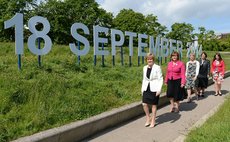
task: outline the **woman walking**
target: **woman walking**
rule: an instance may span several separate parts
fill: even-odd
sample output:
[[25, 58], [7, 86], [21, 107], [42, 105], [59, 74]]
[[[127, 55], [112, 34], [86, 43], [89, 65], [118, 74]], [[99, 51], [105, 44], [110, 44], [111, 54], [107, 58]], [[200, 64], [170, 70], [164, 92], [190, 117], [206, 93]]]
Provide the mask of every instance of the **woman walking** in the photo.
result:
[[[147, 66], [146, 64], [143, 68], [143, 72], [142, 91], [142, 103], [144, 111], [146, 115], [146, 120], [145, 127], [149, 127], [148, 126], [152, 128], [155, 126], [155, 122], [157, 107], [159, 101], [159, 97], [161, 92], [162, 84], [163, 86], [163, 81], [162, 72], [160, 66], [156, 65], [154, 62], [154, 58], [153, 54], [149, 53], [148, 53], [146, 57]], [[150, 104], [151, 106], [152, 112], [152, 116], [150, 116], [149, 107]]]
[[183, 100], [185, 94], [184, 86], [186, 81], [185, 80], [185, 66], [183, 62], [179, 60], [179, 53], [175, 51], [171, 54], [171, 60], [168, 64], [166, 72], [165, 83], [167, 86], [167, 90], [166, 94], [170, 101], [170, 112], [179, 112], [179, 103], [182, 99]]
[[201, 57], [200, 61], [199, 59], [200, 67], [198, 77], [197, 76], [198, 82], [198, 90], [197, 88], [198, 96], [200, 97], [204, 97], [204, 92], [208, 85], [208, 80], [210, 73], [210, 62], [207, 58], [207, 56], [206, 52], [202, 52]]
[[197, 101], [198, 99], [198, 95], [196, 90], [198, 85], [197, 78], [197, 77], [199, 73], [200, 64], [199, 63], [196, 59], [195, 61], [195, 55], [196, 54], [192, 53], [190, 55], [190, 62], [189, 60], [186, 64], [186, 74], [185, 72], [186, 80], [186, 84], [185, 88], [187, 89], [188, 98], [187, 102], [190, 103], [191, 101], [191, 95], [193, 89], [194, 91], [197, 96]]
[[223, 81], [225, 70], [225, 64], [220, 54], [221, 53], [216, 53], [214, 56], [212, 63], [211, 69], [212, 77], [213, 75], [213, 80], [215, 84], [215, 96], [220, 95], [220, 96], [222, 95], [221, 90], [221, 85]]

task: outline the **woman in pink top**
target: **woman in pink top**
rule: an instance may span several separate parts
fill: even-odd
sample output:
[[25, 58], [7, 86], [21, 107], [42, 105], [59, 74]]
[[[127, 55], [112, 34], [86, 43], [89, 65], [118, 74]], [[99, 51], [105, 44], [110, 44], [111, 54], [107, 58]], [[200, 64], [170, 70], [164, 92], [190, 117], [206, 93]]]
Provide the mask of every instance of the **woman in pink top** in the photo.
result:
[[183, 62], [179, 60], [179, 53], [174, 51], [171, 55], [171, 60], [168, 64], [166, 73], [165, 82], [166, 86], [167, 84], [167, 90], [166, 94], [167, 96], [170, 100], [171, 105], [170, 108], [170, 112], [178, 112], [179, 110], [179, 101], [183, 100], [185, 93], [185, 91], [184, 86], [186, 82], [185, 77], [185, 66]]
[[221, 57], [220, 53], [216, 53], [213, 59], [213, 61], [211, 67], [211, 72], [213, 76], [213, 80], [215, 84], [215, 96], [220, 95], [220, 96], [222, 95], [221, 90], [221, 84], [223, 81], [225, 70], [225, 65], [223, 59]]

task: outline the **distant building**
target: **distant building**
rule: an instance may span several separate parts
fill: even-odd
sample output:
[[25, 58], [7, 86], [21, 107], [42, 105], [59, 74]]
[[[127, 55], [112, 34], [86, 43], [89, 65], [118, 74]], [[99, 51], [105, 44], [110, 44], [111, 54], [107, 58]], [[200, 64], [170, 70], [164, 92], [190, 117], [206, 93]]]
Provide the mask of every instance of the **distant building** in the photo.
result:
[[222, 39], [230, 37], [230, 33], [222, 33], [218, 35], [217, 34], [217, 39]]

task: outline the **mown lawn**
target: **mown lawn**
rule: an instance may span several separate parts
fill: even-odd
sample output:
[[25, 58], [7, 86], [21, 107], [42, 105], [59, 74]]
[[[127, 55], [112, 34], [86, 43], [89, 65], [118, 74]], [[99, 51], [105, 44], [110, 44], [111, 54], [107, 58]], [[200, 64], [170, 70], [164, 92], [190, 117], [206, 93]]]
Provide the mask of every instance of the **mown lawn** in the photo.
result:
[[208, 119], [202, 126], [191, 131], [188, 135], [186, 139], [186, 142], [230, 142], [230, 120], [229, 122], [230, 114], [230, 99], [229, 95], [227, 99], [224, 103], [218, 111], [218, 112]]
[[[124, 66], [121, 65], [120, 60], [119, 51], [117, 51], [116, 62], [115, 66], [112, 65], [112, 56], [110, 55], [105, 57], [105, 66], [101, 67], [101, 57], [97, 57], [97, 65], [93, 66], [93, 52], [92, 47], [89, 54], [81, 58], [81, 64], [77, 65], [77, 58], [70, 50], [68, 46], [57, 45], [53, 45], [51, 52], [48, 55], [42, 56], [42, 64], [40, 68], [38, 65], [37, 56], [28, 51], [27, 47], [24, 48], [25, 52], [22, 58], [22, 69], [18, 71], [17, 62], [17, 57], [14, 52], [15, 47], [14, 43], [0, 43], [0, 109], [0, 142], [8, 141], [44, 130], [65, 124], [70, 122], [84, 119], [121, 106], [141, 100], [141, 93], [142, 69], [144, 64], [137, 65], [137, 50], [134, 48], [134, 55], [132, 59], [133, 66], [129, 67], [128, 48], [124, 48]], [[163, 60], [162, 69], [164, 75], [165, 73], [166, 64]], [[229, 58], [229, 54], [223, 54], [223, 58]], [[208, 53], [212, 58], [215, 52], [208, 52]], [[230, 65], [230, 58], [225, 62]], [[165, 91], [165, 85], [162, 90]], [[185, 57], [183, 60], [188, 61]], [[230, 69], [227, 65], [228, 70]]]

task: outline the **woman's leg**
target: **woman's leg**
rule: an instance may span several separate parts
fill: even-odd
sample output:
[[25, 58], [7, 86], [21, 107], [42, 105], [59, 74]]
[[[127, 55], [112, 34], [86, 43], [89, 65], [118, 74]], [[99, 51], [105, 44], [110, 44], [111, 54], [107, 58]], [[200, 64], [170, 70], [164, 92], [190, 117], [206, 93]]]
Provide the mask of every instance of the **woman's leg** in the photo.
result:
[[191, 102], [191, 88], [188, 88], [187, 91], [188, 97], [187, 101], [188, 103]]
[[171, 103], [170, 108], [170, 112], [173, 112], [174, 106], [174, 99], [172, 98], [170, 98], [170, 105]]
[[218, 94], [221, 96], [222, 95], [221, 90], [221, 83], [219, 83], [218, 86]]
[[179, 112], [179, 101], [176, 101], [175, 104], [175, 112]]
[[150, 125], [150, 116], [148, 104], [144, 103], [142, 103], [143, 107], [146, 117], [146, 121], [145, 125], [146, 127]]
[[202, 88], [201, 87], [197, 87], [198, 96], [199, 95], [203, 94], [202, 93]]
[[201, 97], [204, 97], [205, 88], [204, 87], [200, 90], [202, 90], [201, 93]]
[[196, 88], [195, 86], [194, 90], [195, 96], [196, 94], [196, 99], [199, 100], [199, 93]]
[[156, 113], [157, 109], [157, 105], [152, 105], [152, 114], [150, 127], [154, 127], [155, 125]]
[[218, 84], [218, 82], [216, 80], [214, 84], [215, 90], [215, 96], [217, 96], [219, 92], [217, 91], [219, 91], [218, 87], [219, 89]]

